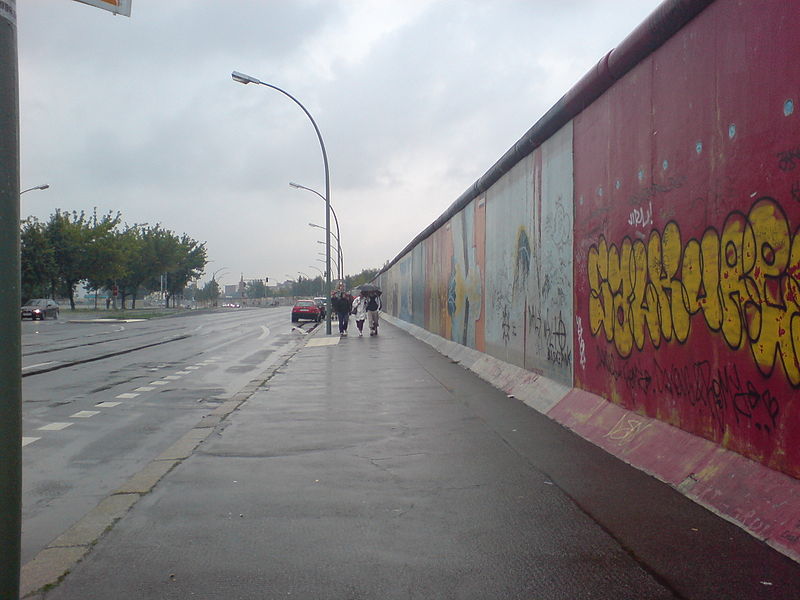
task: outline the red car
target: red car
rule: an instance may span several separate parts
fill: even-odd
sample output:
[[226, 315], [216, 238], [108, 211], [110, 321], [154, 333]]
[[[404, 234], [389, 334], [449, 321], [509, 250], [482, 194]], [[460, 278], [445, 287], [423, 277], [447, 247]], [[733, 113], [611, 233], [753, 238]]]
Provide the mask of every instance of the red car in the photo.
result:
[[292, 322], [297, 322], [301, 320], [309, 320], [317, 322], [320, 322], [322, 318], [321, 311], [314, 300], [298, 300], [292, 308]]

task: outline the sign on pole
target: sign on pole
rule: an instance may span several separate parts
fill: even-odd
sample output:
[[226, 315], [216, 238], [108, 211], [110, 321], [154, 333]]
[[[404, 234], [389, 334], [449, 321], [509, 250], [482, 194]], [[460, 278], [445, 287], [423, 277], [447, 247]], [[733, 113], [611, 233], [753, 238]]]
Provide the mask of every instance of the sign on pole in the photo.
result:
[[116, 14], [130, 17], [132, 0], [77, 0], [77, 1], [96, 7], [107, 10]]

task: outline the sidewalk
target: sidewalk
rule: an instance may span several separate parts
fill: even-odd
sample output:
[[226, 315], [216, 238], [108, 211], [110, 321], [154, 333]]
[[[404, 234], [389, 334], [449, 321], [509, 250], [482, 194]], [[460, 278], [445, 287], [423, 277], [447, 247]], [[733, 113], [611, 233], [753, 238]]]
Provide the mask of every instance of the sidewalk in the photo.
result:
[[[324, 325], [264, 385], [247, 391], [247, 398], [190, 447], [164, 463], [165, 476], [130, 508], [118, 508], [122, 517], [59, 585], [33, 597], [45, 599], [183, 599], [187, 598], [418, 599], [715, 599], [796, 598], [800, 583], [800, 566], [652, 478], [628, 466], [516, 400], [510, 398], [403, 331], [384, 322], [379, 337], [358, 337], [353, 326], [347, 339], [323, 335]], [[128, 493], [110, 497], [123, 503]]]

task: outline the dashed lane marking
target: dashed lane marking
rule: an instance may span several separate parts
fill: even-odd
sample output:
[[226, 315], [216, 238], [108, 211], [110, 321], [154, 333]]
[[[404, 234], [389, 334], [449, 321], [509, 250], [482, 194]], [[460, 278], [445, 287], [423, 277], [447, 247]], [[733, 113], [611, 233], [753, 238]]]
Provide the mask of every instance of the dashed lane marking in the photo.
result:
[[98, 414], [102, 411], [80, 411], [70, 416], [70, 418], [89, 418], [94, 416]]
[[109, 401], [104, 401], [106, 402], [102, 402], [95, 405], [96, 407], [105, 408], [112, 408], [122, 404], [121, 402]]
[[47, 431], [59, 431], [71, 426], [74, 423], [55, 422], [57, 423], [51, 423], [38, 428], [38, 430]]
[[23, 435], [22, 439], [21, 446], [24, 447], [42, 438], [37, 437], [24, 437]]
[[151, 386], [141, 386], [143, 387], [135, 388], [134, 392], [146, 392], [151, 391], [155, 389], [155, 387]]

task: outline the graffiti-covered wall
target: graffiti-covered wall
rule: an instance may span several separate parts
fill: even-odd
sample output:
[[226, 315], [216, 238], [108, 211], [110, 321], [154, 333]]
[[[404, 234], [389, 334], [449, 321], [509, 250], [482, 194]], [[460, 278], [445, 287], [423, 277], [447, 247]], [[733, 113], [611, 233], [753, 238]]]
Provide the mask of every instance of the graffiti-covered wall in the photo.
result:
[[799, 11], [777, 3], [717, 2], [575, 118], [576, 319], [581, 320], [586, 363], [575, 371], [575, 384], [644, 414], [654, 416], [796, 476], [800, 474], [800, 240], [800, 122], [795, 104], [800, 98], [800, 66], [797, 60]]
[[589, 391], [625, 408], [661, 420], [796, 477], [800, 477], [800, 60], [800, 12], [794, 4], [773, 0], [757, 3], [733, 0], [699, 3], [670, 0], [583, 79], [476, 184], [474, 196], [460, 199], [381, 275], [389, 312], [441, 336], [562, 383]]

